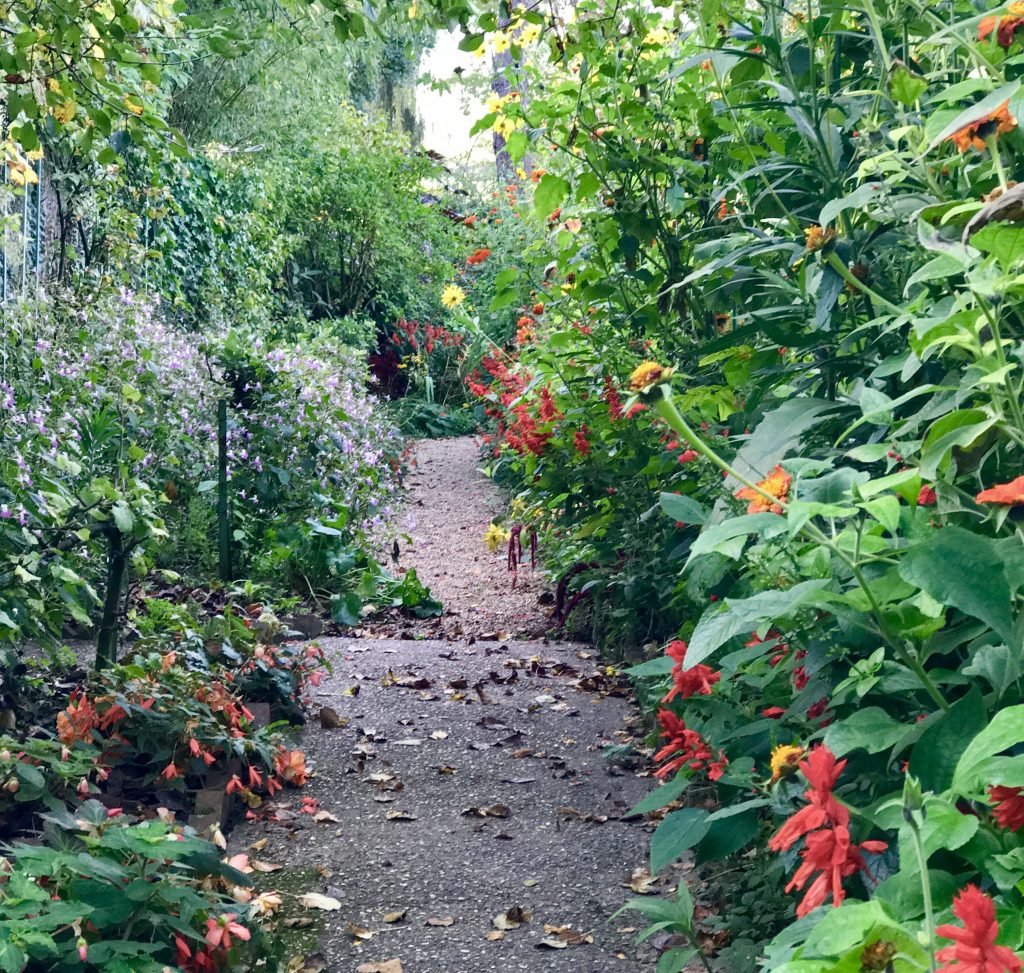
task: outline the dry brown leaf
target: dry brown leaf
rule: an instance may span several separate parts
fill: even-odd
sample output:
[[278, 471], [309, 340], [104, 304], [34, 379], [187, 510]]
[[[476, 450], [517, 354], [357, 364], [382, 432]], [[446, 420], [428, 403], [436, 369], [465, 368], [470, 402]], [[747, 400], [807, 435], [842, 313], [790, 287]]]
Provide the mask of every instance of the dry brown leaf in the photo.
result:
[[510, 808], [503, 804], [494, 804], [489, 806], [469, 807], [460, 812], [461, 816], [488, 818], [486, 817], [503, 818], [509, 817], [510, 812]]
[[545, 924], [544, 929], [546, 935], [544, 939], [537, 943], [538, 948], [562, 949], [571, 946], [593, 943], [593, 934], [583, 933], [575, 930], [570, 926], [557, 926]]
[[259, 852], [266, 848], [269, 839], [265, 837], [260, 839], [249, 846], [249, 850]]
[[430, 733], [431, 739], [438, 740], [443, 740], [448, 738], [449, 734], [447, 731], [441, 730], [435, 730]]
[[639, 867], [633, 871], [628, 882], [622, 883], [634, 892], [641, 895], [649, 895], [656, 894], [657, 890], [654, 887], [656, 880], [645, 867]]
[[253, 871], [264, 873], [272, 873], [282, 870], [284, 866], [281, 864], [270, 863], [257, 860], [251, 860], [249, 864]]
[[311, 928], [314, 924], [314, 920], [309, 917], [302, 916], [300, 917], [291, 917], [283, 920], [283, 924], [285, 928]]
[[498, 915], [492, 921], [496, 929], [504, 931], [517, 928], [522, 924], [530, 921], [531, 915], [528, 911], [519, 906], [513, 906], [505, 912]]
[[383, 918], [385, 923], [392, 924], [400, 922], [404, 919], [407, 913], [407, 909], [402, 909], [386, 913]]
[[442, 927], [447, 927], [453, 925], [455, 921], [453, 917], [447, 916], [446, 917], [436, 918], [428, 918], [425, 923], [427, 926]]
[[438, 768], [438, 772], [443, 775], [451, 775], [456, 773], [457, 768], [445, 765]]
[[325, 810], [321, 810], [314, 815], [313, 820], [318, 823], [322, 823], [326, 822], [333, 823], [340, 823], [339, 819], [331, 813]]
[[417, 820], [417, 816], [405, 811], [393, 810], [395, 811], [388, 811], [386, 815], [386, 820], [397, 821], [413, 821]]
[[505, 935], [504, 931], [498, 930], [493, 930], [487, 933], [486, 938], [491, 941], [499, 941], [504, 939]]
[[401, 961], [397, 959], [387, 960], [388, 961], [365, 963], [357, 967], [357, 973], [404, 973]]
[[319, 718], [322, 729], [332, 729], [343, 728], [347, 726], [350, 721], [346, 718], [341, 718], [335, 709], [328, 706], [322, 706], [319, 712]]
[[350, 922], [347, 926], [347, 931], [354, 939], [363, 941], [371, 939], [374, 934], [371, 930]]
[[298, 897], [298, 901], [301, 906], [305, 908], [311, 908], [326, 911], [336, 911], [341, 909], [341, 902], [334, 898], [317, 893], [306, 893]]

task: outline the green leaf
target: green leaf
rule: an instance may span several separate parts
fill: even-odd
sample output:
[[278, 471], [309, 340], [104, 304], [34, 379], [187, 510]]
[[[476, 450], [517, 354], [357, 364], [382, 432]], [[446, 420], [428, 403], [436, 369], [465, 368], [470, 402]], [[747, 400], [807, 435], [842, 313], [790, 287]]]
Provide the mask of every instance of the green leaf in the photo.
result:
[[935, 532], [924, 542], [909, 549], [900, 564], [899, 573], [902, 578], [922, 589], [937, 602], [951, 606], [986, 623], [1006, 642], [1013, 644], [1013, 622], [1010, 612], [1011, 592], [1004, 564], [995, 540], [958, 527], [951, 526]]
[[909, 732], [909, 728], [878, 707], [868, 707], [856, 711], [849, 716], [829, 726], [826, 732], [825, 742], [837, 756], [843, 756], [857, 749], [863, 749], [870, 754], [878, 753], [893, 746]]
[[802, 609], [824, 603], [823, 590], [829, 582], [822, 579], [811, 579], [782, 591], [768, 590], [746, 599], [729, 600], [706, 611], [696, 626], [687, 650], [687, 663], [691, 667], [703, 662], [720, 647], [736, 636], [750, 634], [760, 626], [791, 615]]
[[663, 868], [692, 848], [704, 837], [710, 826], [707, 821], [708, 812], [698, 808], [687, 808], [667, 814], [654, 833], [651, 843], [651, 874], [655, 875]]
[[835, 219], [837, 215], [849, 209], [863, 210], [883, 190], [883, 185], [879, 180], [862, 185], [846, 196], [836, 200], [832, 200], [824, 205], [819, 215], [818, 222], [821, 226], [826, 226]]
[[928, 85], [927, 80], [913, 73], [904, 65], [900, 64], [891, 72], [889, 80], [889, 90], [893, 97], [901, 104], [908, 107], [913, 105], [927, 89]]
[[520, 162], [525, 156], [528, 149], [528, 135], [524, 132], [520, 130], [514, 132], [509, 135], [506, 141], [506, 150], [513, 161]]
[[920, 780], [924, 790], [938, 793], [946, 790], [952, 782], [954, 770], [967, 745], [986, 725], [987, 717], [980, 690], [974, 685], [968, 694], [958, 701], [947, 711], [938, 713], [926, 728], [912, 750], [909, 765], [909, 772]]
[[705, 523], [707, 515], [702, 506], [690, 497], [672, 493], [660, 493], [659, 503], [662, 509], [671, 519], [677, 522], [683, 522], [689, 525], [701, 525]]
[[780, 515], [768, 513], [742, 515], [728, 519], [722, 523], [704, 529], [691, 546], [688, 564], [701, 555], [714, 552], [725, 553], [732, 558], [739, 555], [723, 547], [736, 538], [744, 538], [751, 534], [758, 534], [764, 537], [781, 534], [786, 530], [786, 519]]
[[534, 193], [534, 208], [539, 217], [546, 218], [561, 205], [569, 190], [569, 183], [563, 178], [547, 173], [541, 179]]
[[674, 779], [657, 787], [630, 810], [625, 817], [631, 817], [646, 814], [664, 807], [679, 797], [690, 784], [690, 778], [683, 776], [679, 776]]
[[1018, 224], [993, 221], [972, 236], [969, 242], [971, 246], [994, 255], [1004, 270], [1009, 270], [1024, 259], [1024, 230]]
[[959, 794], [973, 793], [975, 789], [975, 778], [980, 768], [992, 757], [1024, 741], [1024, 704], [1005, 708], [997, 712], [987, 727], [975, 736], [965, 749], [957, 764], [953, 777], [952, 790]]
[[134, 526], [134, 517], [130, 508], [124, 501], [118, 501], [111, 507], [111, 515], [118, 530], [123, 534], [130, 534]]
[[331, 617], [334, 622], [341, 625], [352, 626], [357, 625], [361, 618], [360, 613], [362, 606], [362, 601], [356, 592], [349, 592], [331, 597]]
[[711, 816], [707, 833], [696, 846], [695, 859], [698, 863], [720, 860], [739, 851], [752, 841], [759, 831], [759, 819], [756, 811], [746, 805], [739, 807], [722, 809], [733, 812], [727, 816], [720, 811]]
[[1005, 645], [983, 646], [975, 651], [970, 663], [960, 671], [966, 676], [980, 676], [986, 680], [996, 695], [997, 702], [1021, 677], [1019, 658]]

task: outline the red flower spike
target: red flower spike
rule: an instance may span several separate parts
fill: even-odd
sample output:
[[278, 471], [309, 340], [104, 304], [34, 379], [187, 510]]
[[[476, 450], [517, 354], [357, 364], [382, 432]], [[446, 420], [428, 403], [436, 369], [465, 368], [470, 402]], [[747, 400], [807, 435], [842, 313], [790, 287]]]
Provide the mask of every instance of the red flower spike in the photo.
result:
[[992, 815], [998, 826], [1006, 830], [1015, 832], [1024, 828], [1024, 788], [998, 785], [990, 787], [988, 792], [993, 805]]
[[962, 928], [949, 924], [940, 926], [935, 930], [938, 936], [953, 940], [955, 944], [938, 950], [935, 956], [942, 965], [938, 973], [1021, 973], [1022, 963], [1011, 949], [995, 944], [999, 930], [993, 901], [974, 885], [968, 885], [954, 898], [953, 913], [963, 924]]

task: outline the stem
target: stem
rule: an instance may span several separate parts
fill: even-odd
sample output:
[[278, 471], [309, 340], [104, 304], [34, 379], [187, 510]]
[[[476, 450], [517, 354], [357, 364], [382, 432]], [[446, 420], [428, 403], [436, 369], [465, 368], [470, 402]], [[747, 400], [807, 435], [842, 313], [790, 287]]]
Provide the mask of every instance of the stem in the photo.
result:
[[1008, 186], [1006, 174], [998, 147], [996, 135], [994, 133], [987, 136], [985, 139], [1001, 189], [1005, 192]]
[[935, 931], [933, 905], [930, 884], [930, 879], [927, 871], [925, 854], [916, 820], [910, 820], [909, 825], [919, 862], [922, 892], [925, 915], [925, 929], [929, 958], [929, 969], [931, 973], [935, 973]]
[[890, 302], [852, 274], [849, 269], [834, 251], [826, 257], [826, 263], [849, 284], [886, 308], [895, 315], [901, 315], [905, 313], [904, 309]]
[[[883, 639], [900, 659], [916, 676], [924, 689], [940, 709], [948, 711], [950, 706], [917, 658], [907, 648], [891, 630], [885, 619], [884, 614], [859, 565], [835, 544], [833, 540], [809, 520], [800, 527], [800, 532], [814, 542], [826, 548], [847, 566], [868, 601], [871, 614]], [[789, 502], [772, 494], [739, 472], [705, 443], [703, 439], [694, 431], [675, 405], [670, 387], [664, 383], [660, 388], [661, 396], [651, 404], [652, 410], [687, 442], [695, 451], [709, 459], [724, 472], [768, 501], [773, 506], [786, 510]]]
[[108, 533], [108, 556], [107, 579], [102, 614], [98, 631], [95, 666], [98, 671], [116, 663], [117, 654], [118, 612], [121, 591], [124, 579], [126, 566], [126, 556], [122, 532], [112, 524]]

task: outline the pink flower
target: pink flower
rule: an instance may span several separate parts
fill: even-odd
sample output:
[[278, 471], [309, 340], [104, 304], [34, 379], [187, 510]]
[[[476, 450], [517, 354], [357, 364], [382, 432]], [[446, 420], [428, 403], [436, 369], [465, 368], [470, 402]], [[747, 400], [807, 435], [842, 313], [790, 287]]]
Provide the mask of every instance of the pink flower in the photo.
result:
[[217, 919], [207, 919], [207, 931], [205, 939], [208, 945], [216, 949], [229, 950], [232, 944], [232, 935], [243, 941], [248, 941], [251, 935], [250, 931], [244, 926], [235, 921], [239, 916], [235, 913], [226, 913]]

